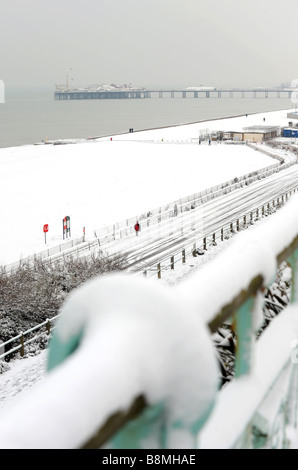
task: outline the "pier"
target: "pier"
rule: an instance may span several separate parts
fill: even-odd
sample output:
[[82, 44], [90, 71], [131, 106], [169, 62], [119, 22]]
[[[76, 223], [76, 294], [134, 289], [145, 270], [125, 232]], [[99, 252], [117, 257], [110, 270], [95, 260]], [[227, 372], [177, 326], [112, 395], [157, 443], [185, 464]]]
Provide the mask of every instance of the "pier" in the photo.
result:
[[54, 91], [54, 100], [89, 100], [108, 99], [127, 99], [166, 98], [237, 98], [291, 98], [291, 94], [296, 90], [272, 88], [262, 88], [258, 89], [254, 88], [250, 89], [246, 88], [245, 89], [225, 88], [223, 89], [215, 88], [213, 89], [167, 89], [151, 90], [143, 89], [129, 90], [95, 91], [86, 89], [82, 90], [77, 89], [64, 91]]

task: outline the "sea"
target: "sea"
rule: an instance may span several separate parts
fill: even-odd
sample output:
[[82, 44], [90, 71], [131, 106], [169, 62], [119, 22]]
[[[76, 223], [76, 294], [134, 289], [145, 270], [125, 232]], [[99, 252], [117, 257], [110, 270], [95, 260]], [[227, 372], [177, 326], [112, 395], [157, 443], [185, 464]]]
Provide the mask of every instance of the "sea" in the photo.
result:
[[135, 131], [197, 122], [219, 118], [286, 109], [294, 109], [290, 98], [264, 97], [249, 97], [239, 98], [221, 97], [199, 98], [189, 97], [156, 97], [145, 99], [116, 99], [94, 100], [78, 100], [64, 101], [54, 100], [54, 89], [39, 89], [21, 89], [7, 90], [5, 94], [5, 102], [0, 104], [0, 148], [10, 147], [41, 143], [43, 141], [77, 139], [86, 139], [98, 137], [112, 136], [117, 134], [128, 133], [130, 128]]

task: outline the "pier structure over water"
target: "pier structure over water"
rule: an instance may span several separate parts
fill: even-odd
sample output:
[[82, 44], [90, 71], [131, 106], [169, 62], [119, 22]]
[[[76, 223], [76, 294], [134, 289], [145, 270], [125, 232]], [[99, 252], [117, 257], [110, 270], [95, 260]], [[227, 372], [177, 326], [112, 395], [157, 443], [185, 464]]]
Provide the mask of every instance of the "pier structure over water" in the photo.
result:
[[103, 99], [134, 99], [157, 98], [290, 98], [294, 90], [290, 89], [268, 88], [243, 88], [239, 89], [233, 88], [225, 88], [223, 89], [216, 88], [212, 89], [171, 89], [149, 90], [145, 89], [135, 90], [129, 90], [95, 91], [86, 89], [84, 90], [78, 90], [54, 91], [54, 100], [72, 100]]

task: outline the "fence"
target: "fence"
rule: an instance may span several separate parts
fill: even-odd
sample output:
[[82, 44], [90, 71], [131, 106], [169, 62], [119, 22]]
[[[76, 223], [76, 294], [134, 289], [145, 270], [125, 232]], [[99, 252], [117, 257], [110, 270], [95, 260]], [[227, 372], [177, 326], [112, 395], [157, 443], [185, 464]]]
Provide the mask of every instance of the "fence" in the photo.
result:
[[[0, 345], [0, 360], [10, 356], [14, 353], [19, 352], [22, 358], [25, 354], [25, 348], [30, 344], [36, 341], [46, 332], [49, 337], [52, 331], [53, 332], [55, 328], [54, 324], [59, 315], [56, 316], [49, 319], [47, 319], [43, 322], [25, 331], [5, 342]], [[38, 334], [32, 334], [38, 331]], [[20, 344], [15, 345], [18, 341]]]
[[189, 210], [190, 206], [194, 206], [202, 204], [219, 196], [227, 194], [235, 190], [248, 185], [255, 181], [266, 177], [278, 172], [291, 166], [296, 162], [292, 161], [285, 163], [278, 163], [257, 171], [239, 177], [235, 177], [234, 179], [182, 198], [149, 211], [135, 216], [131, 218], [123, 220], [111, 225], [95, 230], [95, 236], [99, 239], [102, 245], [117, 238], [123, 238], [128, 235], [131, 235], [134, 231], [134, 225], [137, 220], [148, 226], [166, 219], [172, 217], [175, 211], [184, 212], [182, 211]]
[[85, 241], [85, 236], [74, 239], [72, 239], [62, 244], [57, 245], [30, 256], [26, 257], [21, 260], [17, 262], [6, 265], [5, 269], [11, 270], [17, 269], [20, 264], [26, 262], [30, 263], [34, 262], [37, 258], [41, 259], [45, 259], [53, 256], [59, 254], [64, 253], [68, 250], [81, 244]]
[[157, 263], [148, 264], [145, 270], [143, 268], [140, 272], [146, 277], [151, 277], [156, 276], [161, 279], [163, 271], [174, 270], [176, 263], [185, 263], [187, 258], [202, 255], [207, 251], [209, 246], [222, 242], [225, 238], [249, 226], [263, 217], [270, 214], [274, 210], [282, 206], [297, 190], [295, 188], [293, 191], [287, 192], [266, 204], [254, 209], [239, 219], [230, 220], [230, 222], [219, 229], [219, 230], [208, 233], [202, 238], [197, 239], [186, 245], [181, 249], [172, 252], [170, 256], [167, 255], [160, 257]]

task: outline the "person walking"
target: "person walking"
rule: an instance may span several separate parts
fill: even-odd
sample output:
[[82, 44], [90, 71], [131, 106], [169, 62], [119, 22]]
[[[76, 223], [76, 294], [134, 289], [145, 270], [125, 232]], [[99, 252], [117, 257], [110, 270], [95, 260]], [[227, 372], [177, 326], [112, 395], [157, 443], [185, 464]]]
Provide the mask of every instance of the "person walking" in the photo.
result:
[[140, 225], [138, 221], [137, 221], [134, 227], [134, 228], [136, 232], [137, 237], [138, 235], [139, 230], [140, 232]]

